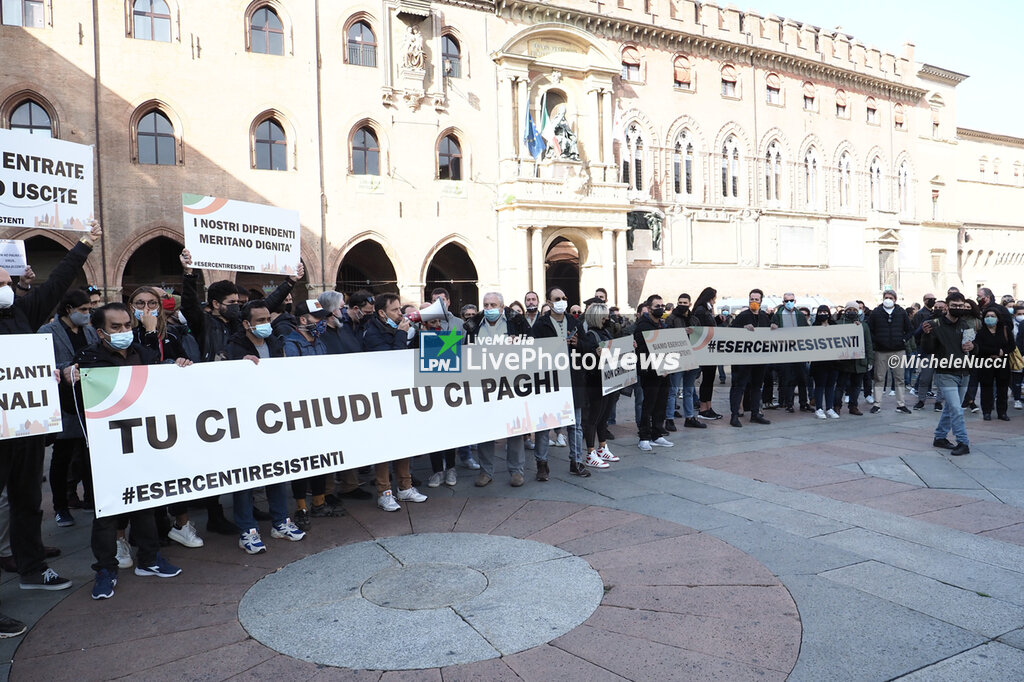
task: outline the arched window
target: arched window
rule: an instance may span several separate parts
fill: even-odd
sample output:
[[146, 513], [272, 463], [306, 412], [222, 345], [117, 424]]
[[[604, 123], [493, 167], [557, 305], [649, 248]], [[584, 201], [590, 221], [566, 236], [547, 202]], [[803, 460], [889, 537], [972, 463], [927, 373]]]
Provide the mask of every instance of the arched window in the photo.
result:
[[643, 171], [644, 167], [643, 161], [644, 145], [641, 128], [634, 122], [627, 127], [626, 136], [626, 144], [622, 160], [623, 168], [622, 181], [628, 184], [631, 190], [642, 191], [644, 187]]
[[4, 25], [38, 28], [44, 28], [44, 0], [4, 0], [0, 5], [0, 22]]
[[642, 78], [640, 69], [641, 61], [639, 52], [635, 47], [627, 47], [622, 51], [621, 64], [621, 76], [623, 80], [632, 81], [638, 81]]
[[363, 126], [357, 130], [353, 137], [351, 146], [352, 170], [355, 175], [380, 175], [380, 150], [378, 140], [373, 130], [368, 126]]
[[781, 94], [781, 78], [775, 73], [769, 73], [766, 78], [766, 102], [769, 104], [782, 105]]
[[42, 106], [31, 100], [25, 100], [19, 104], [12, 110], [10, 118], [10, 129], [23, 131], [30, 134], [34, 134], [46, 137], [53, 137], [52, 121], [50, 117]]
[[442, 139], [438, 148], [438, 179], [458, 181], [462, 180], [462, 154], [459, 142], [455, 135], [449, 134]]
[[804, 159], [804, 179], [806, 206], [809, 210], [814, 210], [818, 208], [818, 175], [819, 171], [817, 154], [815, 149], [812, 147], [807, 150]]
[[766, 199], [768, 202], [777, 203], [781, 201], [782, 167], [783, 169], [781, 149], [778, 142], [772, 142], [768, 148], [765, 159], [765, 177]]
[[138, 160], [139, 164], [156, 165], [176, 165], [176, 144], [173, 127], [169, 119], [161, 111], [153, 110], [143, 116], [137, 126], [137, 142]]
[[256, 126], [253, 142], [255, 154], [255, 169], [283, 171], [287, 170], [287, 140], [281, 124], [273, 118], [268, 118]]
[[866, 101], [866, 122], [870, 124], [878, 124], [878, 116], [876, 100], [872, 97], [868, 97]]
[[876, 157], [872, 161], [869, 170], [869, 186], [870, 208], [873, 210], [880, 210], [882, 207], [882, 170], [880, 158]]
[[686, 56], [680, 56], [675, 57], [673, 64], [673, 74], [674, 86], [681, 89], [692, 90], [692, 77], [690, 61]]
[[171, 19], [170, 10], [165, 0], [135, 0], [133, 6], [133, 35], [134, 39], [171, 42]]
[[689, 131], [683, 131], [678, 137], [675, 145], [673, 158], [674, 184], [675, 194], [693, 195], [693, 184], [695, 149]]
[[803, 92], [803, 107], [805, 111], [817, 111], [816, 89], [813, 83], [809, 82], [810, 81], [804, 83], [802, 88]]
[[898, 180], [899, 202], [900, 210], [901, 214], [905, 215], [909, 214], [910, 205], [909, 192], [910, 177], [909, 174], [909, 164], [904, 160], [900, 165], [898, 171]]
[[905, 115], [905, 111], [902, 104], [896, 104], [894, 108], [894, 125], [897, 130], [904, 130], [906, 126]]
[[348, 64], [371, 67], [376, 67], [376, 49], [377, 45], [374, 33], [367, 22], [360, 20], [349, 26], [347, 38], [348, 58]]
[[852, 163], [849, 153], [845, 152], [840, 157], [838, 168], [838, 183], [839, 203], [840, 209], [849, 210], [852, 205]]
[[727, 65], [722, 68], [721, 75], [721, 95], [727, 97], [738, 97], [737, 85], [738, 77], [736, 68], [732, 65]]
[[849, 117], [848, 112], [848, 97], [846, 92], [842, 90], [837, 90], [835, 94], [836, 104], [836, 116], [839, 118], [846, 119]]
[[442, 65], [444, 76], [451, 78], [460, 78], [462, 74], [461, 63], [461, 52], [460, 45], [457, 39], [449, 33], [442, 36]]
[[250, 52], [274, 55], [284, 55], [284, 29], [282, 21], [273, 9], [265, 6], [260, 8], [253, 12], [250, 23]]
[[730, 135], [723, 144], [721, 164], [721, 191], [724, 198], [738, 199], [740, 165], [740, 156], [738, 143], [735, 136]]

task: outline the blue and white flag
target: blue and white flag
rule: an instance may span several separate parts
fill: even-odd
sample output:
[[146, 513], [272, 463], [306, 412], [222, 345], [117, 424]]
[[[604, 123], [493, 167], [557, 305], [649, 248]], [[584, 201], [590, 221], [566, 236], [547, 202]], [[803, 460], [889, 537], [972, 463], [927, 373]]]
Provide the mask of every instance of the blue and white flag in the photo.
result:
[[524, 127], [524, 135], [523, 140], [532, 156], [536, 159], [540, 158], [546, 150], [546, 145], [544, 141], [541, 137], [534, 123], [529, 109], [527, 109]]

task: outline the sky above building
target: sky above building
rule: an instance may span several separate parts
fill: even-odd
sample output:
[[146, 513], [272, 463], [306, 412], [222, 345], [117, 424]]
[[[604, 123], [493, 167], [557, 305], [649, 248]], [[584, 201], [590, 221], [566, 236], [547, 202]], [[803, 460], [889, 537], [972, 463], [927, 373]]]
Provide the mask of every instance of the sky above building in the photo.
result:
[[856, 2], [833, 0], [756, 0], [756, 3], [736, 3], [739, 8], [750, 8], [762, 15], [770, 13], [829, 30], [838, 27], [861, 42], [900, 56], [905, 42], [915, 43], [915, 60], [969, 75], [968, 79], [957, 87], [957, 126], [1024, 137], [1024, 119], [1017, 113], [1024, 110], [1024, 89], [1018, 88], [1019, 76], [1013, 75], [1020, 45], [1015, 38], [1017, 28], [1024, 23], [1024, 3], [1017, 0], [901, 0], [860, 0]]

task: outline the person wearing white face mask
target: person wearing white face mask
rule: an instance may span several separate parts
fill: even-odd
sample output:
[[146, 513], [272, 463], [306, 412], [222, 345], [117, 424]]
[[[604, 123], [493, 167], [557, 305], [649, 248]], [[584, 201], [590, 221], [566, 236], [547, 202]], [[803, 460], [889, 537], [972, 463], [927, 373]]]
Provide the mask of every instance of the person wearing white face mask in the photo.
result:
[[[1016, 304], [1013, 308], [1014, 321], [1013, 334], [1018, 351], [1024, 354], [1024, 305]], [[1022, 381], [1024, 381], [1024, 372], [1020, 371], [1013, 371], [1011, 375], [1010, 387], [1014, 398], [1014, 409], [1020, 409], [1024, 408], [1024, 403], [1022, 403]]]
[[[886, 373], [891, 369], [896, 393], [897, 411], [906, 414], [913, 414], [905, 404], [904, 397], [904, 374], [902, 370], [906, 362], [906, 341], [914, 331], [907, 313], [905, 309], [896, 304], [896, 292], [887, 289], [883, 295], [883, 303], [870, 312], [867, 320], [874, 347], [874, 370], [873, 391], [874, 403], [870, 411], [872, 414], [880, 412]], [[901, 360], [891, 361], [893, 356], [898, 356]]]

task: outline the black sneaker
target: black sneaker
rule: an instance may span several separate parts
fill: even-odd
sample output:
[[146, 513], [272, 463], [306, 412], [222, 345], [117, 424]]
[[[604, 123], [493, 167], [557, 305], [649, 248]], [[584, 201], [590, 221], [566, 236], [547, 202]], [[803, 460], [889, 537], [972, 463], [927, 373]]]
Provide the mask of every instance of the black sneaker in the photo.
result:
[[72, 583], [69, 579], [60, 577], [53, 569], [48, 568], [38, 574], [28, 577], [22, 576], [20, 580], [20, 588], [24, 590], [43, 590], [54, 591], [66, 589], [71, 587]]
[[69, 527], [75, 525], [75, 520], [67, 509], [55, 512], [55, 522], [58, 527]]
[[956, 446], [946, 438], [937, 438], [933, 440], [933, 447], [938, 448], [953, 450]]
[[225, 518], [222, 514], [218, 515], [215, 514], [208, 519], [206, 526], [207, 531], [212, 533], [224, 535], [230, 535], [234, 536], [238, 534], [238, 529], [236, 525]]
[[703, 429], [707, 428], [707, 425], [692, 416], [691, 418], [687, 418], [684, 422], [684, 427], [689, 428], [699, 428]]
[[676, 432], [677, 429], [672, 419], [666, 419], [665, 422], [665, 429], [670, 432]]
[[939, 412], [943, 411], [943, 404], [940, 402], [936, 402], [934, 406], [934, 411]]
[[356, 488], [351, 491], [338, 493], [338, 497], [347, 499], [364, 500], [368, 500], [373, 498], [373, 495], [369, 492], [360, 488]]
[[342, 508], [326, 504], [320, 505], [314, 505], [309, 511], [311, 517], [316, 518], [341, 517], [346, 515], [346, 511]]
[[870, 411], [870, 413], [875, 414], [881, 411], [881, 407], [877, 405], [873, 405]]
[[918, 410], [922, 409], [925, 405], [925, 401], [923, 400], [918, 400], [916, 404], [915, 404], [913, 408], [914, 410]]
[[698, 416], [704, 419], [715, 420], [722, 419], [722, 415], [719, 414], [712, 409], [710, 409], [699, 412]]
[[791, 405], [787, 405], [785, 409], [787, 413], [793, 414], [795, 411], [794, 406]]
[[739, 428], [743, 426], [738, 415], [732, 415], [730, 422], [730, 426]]
[[959, 443], [951, 450], [950, 454], [954, 456], [960, 456], [970, 454], [969, 446], [965, 443]]
[[311, 528], [311, 524], [309, 511], [305, 509], [297, 509], [293, 521], [303, 532], [309, 532]]
[[0, 614], [0, 638], [9, 638], [18, 636], [26, 632], [27, 627], [24, 623], [4, 615]]
[[906, 414], [912, 414], [912, 412], [909, 408], [904, 405], [902, 405], [897, 407], [895, 411], [898, 412]]

